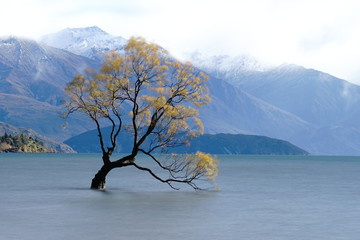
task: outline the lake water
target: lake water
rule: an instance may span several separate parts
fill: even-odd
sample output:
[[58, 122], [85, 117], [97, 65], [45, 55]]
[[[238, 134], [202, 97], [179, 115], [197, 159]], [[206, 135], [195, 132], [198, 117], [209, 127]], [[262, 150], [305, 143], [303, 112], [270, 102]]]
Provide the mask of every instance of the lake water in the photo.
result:
[[279, 240], [341, 240], [359, 239], [360, 233], [360, 158], [356, 157], [277, 156], [217, 156], [220, 161], [218, 181], [218, 186], [222, 191], [195, 191], [184, 185], [180, 191], [171, 190], [168, 186], [133, 168], [114, 169], [107, 178], [107, 191], [95, 191], [89, 190], [90, 181], [100, 166], [100, 156], [96, 154], [0, 154], [0, 239], [32, 240], [119, 239], [130, 240], [135, 239], [164, 240], [179, 239], [190, 240], [194, 239]]

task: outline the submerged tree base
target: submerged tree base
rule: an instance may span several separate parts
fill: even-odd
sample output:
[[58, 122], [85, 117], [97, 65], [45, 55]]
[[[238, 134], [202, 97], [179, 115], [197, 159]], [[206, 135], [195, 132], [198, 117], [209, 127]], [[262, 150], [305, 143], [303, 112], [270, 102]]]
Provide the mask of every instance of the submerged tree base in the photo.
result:
[[96, 190], [103, 190], [105, 189], [106, 177], [109, 172], [110, 172], [113, 167], [111, 164], [104, 164], [102, 167], [96, 174], [92, 180], [91, 187], [89, 188]]
[[90, 188], [94, 190], [105, 190], [105, 185], [106, 181], [104, 180], [102, 180], [96, 179], [96, 177], [92, 179], [91, 187]]
[[103, 190], [105, 189], [106, 177], [107, 175], [112, 169], [125, 167], [127, 166], [134, 165], [135, 157], [132, 155], [126, 156], [116, 161], [112, 162], [110, 160], [110, 153], [106, 153], [103, 157], [104, 164], [101, 168], [96, 174], [92, 180], [91, 187], [89, 188], [96, 190]]

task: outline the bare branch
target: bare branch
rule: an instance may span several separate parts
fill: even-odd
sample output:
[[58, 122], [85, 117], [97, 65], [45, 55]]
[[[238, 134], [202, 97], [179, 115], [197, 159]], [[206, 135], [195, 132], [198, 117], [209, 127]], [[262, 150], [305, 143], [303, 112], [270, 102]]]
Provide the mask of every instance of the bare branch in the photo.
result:
[[181, 183], [185, 183], [189, 185], [193, 188], [197, 190], [201, 189], [199, 188], [192, 182], [195, 179], [193, 178], [189, 178], [182, 180], [169, 178], [167, 179], [163, 179], [155, 174], [151, 169], [143, 167], [140, 166], [135, 163], [133, 163], [131, 164], [140, 170], [145, 171], [146, 171], [156, 179], [164, 183], [166, 183], [172, 188], [176, 190], [179, 190], [179, 188], [175, 188], [175, 187], [171, 185], [174, 182]]
[[101, 148], [103, 155], [107, 154], [106, 153], [104, 144], [103, 137], [100, 124], [98, 120], [94, 119], [95, 122], [97, 127], [98, 135]]

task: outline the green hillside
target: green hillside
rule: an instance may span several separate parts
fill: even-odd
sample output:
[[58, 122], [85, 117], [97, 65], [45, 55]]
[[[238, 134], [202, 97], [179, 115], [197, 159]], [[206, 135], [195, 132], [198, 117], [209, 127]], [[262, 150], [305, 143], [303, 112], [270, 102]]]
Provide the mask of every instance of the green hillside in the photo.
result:
[[46, 152], [57, 152], [53, 149], [50, 149], [46, 147], [45, 147], [43, 143], [33, 138], [23, 134], [13, 136], [6, 134], [5, 135], [0, 137], [0, 152], [17, 152], [32, 153], [39, 152], [43, 153]]

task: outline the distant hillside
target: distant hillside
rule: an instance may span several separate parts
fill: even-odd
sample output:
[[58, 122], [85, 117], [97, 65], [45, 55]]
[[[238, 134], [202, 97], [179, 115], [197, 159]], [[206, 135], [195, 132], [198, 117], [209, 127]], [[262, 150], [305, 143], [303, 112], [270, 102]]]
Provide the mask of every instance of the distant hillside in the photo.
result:
[[307, 155], [308, 153], [304, 150], [286, 141], [276, 139], [263, 136], [248, 135], [238, 134], [205, 134], [191, 141], [190, 146], [186, 146], [175, 148], [173, 152], [178, 153], [193, 153], [197, 151], [201, 151], [213, 154], [232, 154], [277, 155]]
[[52, 152], [56, 152], [56, 150], [45, 147], [43, 143], [31, 137], [22, 134], [14, 136], [5, 134], [4, 136], [0, 136], [0, 152], [13, 152], [34, 153], [41, 153]]
[[[286, 155], [307, 155], [307, 152], [285, 141], [261, 136], [257, 136], [238, 134], [205, 134], [191, 141], [190, 146], [185, 146], [169, 149], [169, 152], [174, 153], [193, 153], [197, 151], [207, 152], [213, 154], [241, 154]], [[84, 133], [69, 139], [64, 142], [76, 151], [82, 153], [87, 153], [100, 152], [100, 147], [96, 129]], [[125, 133], [121, 133], [118, 140], [119, 145], [115, 152], [126, 153], [131, 152], [131, 135]], [[103, 128], [104, 136], [110, 133], [110, 128]]]
[[34, 131], [33, 130], [21, 127], [17, 127], [1, 122], [0, 123], [0, 136], [9, 135], [15, 136], [20, 135], [22, 134], [35, 140], [42, 143], [45, 147], [49, 149], [53, 149], [57, 152], [70, 153], [74, 153], [75, 151], [69, 146], [65, 144], [57, 142], [49, 138], [45, 137]]

